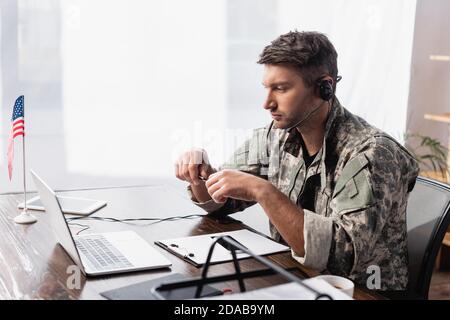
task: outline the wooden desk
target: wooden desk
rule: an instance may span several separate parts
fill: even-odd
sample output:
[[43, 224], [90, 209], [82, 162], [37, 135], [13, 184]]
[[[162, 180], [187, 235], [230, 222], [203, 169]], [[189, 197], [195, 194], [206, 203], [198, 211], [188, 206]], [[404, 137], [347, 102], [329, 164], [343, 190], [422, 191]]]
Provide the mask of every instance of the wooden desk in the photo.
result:
[[[57, 244], [49, 225], [47, 213], [34, 211], [38, 219], [37, 223], [27, 226], [15, 224], [12, 219], [20, 212], [15, 206], [23, 199], [20, 194], [0, 195], [0, 271], [0, 299], [103, 299], [100, 292], [167, 275], [172, 271], [192, 277], [200, 277], [201, 270], [176, 257], [154, 245], [154, 241], [160, 239], [243, 229], [245, 225], [231, 218], [226, 224], [207, 218], [197, 218], [163, 222], [145, 226], [99, 221], [77, 221], [83, 224], [89, 225], [90, 229], [84, 232], [102, 232], [126, 230], [134, 230], [155, 247], [173, 263], [171, 269], [164, 269], [90, 278], [82, 276], [81, 289], [69, 289], [66, 284], [70, 274], [66, 273], [67, 267], [74, 264], [62, 248]], [[177, 190], [168, 185], [128, 187], [65, 192], [59, 194], [94, 198], [108, 201], [108, 205], [93, 215], [98, 216], [121, 218], [178, 216], [203, 212], [195, 206]], [[306, 278], [318, 274], [301, 266], [287, 252], [270, 256], [269, 258], [284, 267], [299, 267], [298, 275]], [[248, 290], [286, 282], [280, 275], [246, 280]], [[209, 275], [230, 274], [234, 269], [231, 262], [211, 266]], [[361, 288], [355, 288], [355, 298], [363, 300], [380, 299], [381, 296]], [[243, 271], [255, 270], [264, 267], [252, 259], [241, 260], [241, 267]], [[231, 287], [235, 293], [239, 291], [238, 283], [234, 282], [217, 284], [218, 288]], [[255, 220], [256, 216], [249, 214], [248, 222]]]

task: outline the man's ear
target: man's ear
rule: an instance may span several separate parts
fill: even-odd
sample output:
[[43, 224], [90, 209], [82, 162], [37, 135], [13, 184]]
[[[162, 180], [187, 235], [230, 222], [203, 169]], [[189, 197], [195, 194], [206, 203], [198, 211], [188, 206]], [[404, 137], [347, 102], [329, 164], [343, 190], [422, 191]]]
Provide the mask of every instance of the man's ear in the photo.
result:
[[317, 89], [319, 97], [323, 100], [328, 101], [333, 97], [335, 88], [334, 83], [335, 82], [331, 76], [329, 75], [323, 75], [323, 76], [319, 78], [316, 82]]

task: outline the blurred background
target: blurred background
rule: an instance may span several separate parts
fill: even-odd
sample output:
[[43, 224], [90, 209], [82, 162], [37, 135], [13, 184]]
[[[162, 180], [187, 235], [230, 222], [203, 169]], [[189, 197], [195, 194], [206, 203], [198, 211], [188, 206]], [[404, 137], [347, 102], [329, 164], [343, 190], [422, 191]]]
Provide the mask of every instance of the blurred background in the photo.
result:
[[[182, 151], [193, 146], [206, 148], [214, 166], [218, 166], [254, 129], [271, 122], [270, 114], [262, 108], [265, 91], [261, 84], [263, 67], [256, 63], [261, 50], [279, 35], [295, 29], [322, 32], [328, 35], [337, 49], [339, 73], [344, 79], [338, 84], [337, 96], [345, 107], [404, 143], [406, 133], [429, 137], [447, 148], [449, 131], [447, 124], [423, 118], [427, 114], [450, 113], [450, 43], [447, 33], [450, 27], [446, 14], [450, 11], [450, 2], [445, 0], [254, 0], [171, 0], [157, 1], [135, 0], [0, 0], [0, 193], [22, 190], [21, 139], [16, 139], [13, 179], [8, 181], [6, 151], [12, 108], [17, 97], [25, 94], [27, 168], [36, 170], [54, 189], [146, 184], [169, 178], [173, 179], [173, 162]], [[35, 188], [28, 179], [30, 190]]]

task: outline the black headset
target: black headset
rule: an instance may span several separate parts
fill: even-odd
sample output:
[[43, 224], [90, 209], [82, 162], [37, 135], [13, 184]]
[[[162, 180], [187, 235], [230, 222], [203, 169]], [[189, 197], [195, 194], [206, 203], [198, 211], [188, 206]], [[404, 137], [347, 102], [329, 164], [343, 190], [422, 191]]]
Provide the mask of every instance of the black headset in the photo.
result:
[[[330, 101], [334, 95], [334, 91], [332, 81], [330, 80], [318, 79], [317, 83], [319, 90], [319, 95], [322, 100], [326, 101]], [[342, 77], [337, 75], [336, 82], [340, 81]]]

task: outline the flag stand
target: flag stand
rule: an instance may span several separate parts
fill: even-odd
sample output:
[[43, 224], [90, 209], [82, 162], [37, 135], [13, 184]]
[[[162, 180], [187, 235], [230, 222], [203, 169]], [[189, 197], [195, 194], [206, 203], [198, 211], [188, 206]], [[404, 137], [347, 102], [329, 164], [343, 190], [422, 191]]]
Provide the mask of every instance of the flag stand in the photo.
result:
[[28, 214], [27, 208], [24, 208], [21, 213], [21, 214], [17, 216], [14, 218], [14, 222], [20, 224], [30, 224], [36, 222], [37, 220], [35, 216], [29, 213]]
[[21, 213], [21, 214], [17, 216], [14, 218], [14, 222], [20, 224], [29, 224], [33, 223], [37, 221], [36, 217], [28, 212], [27, 207], [26, 186], [26, 182], [25, 151], [25, 135], [22, 136], [23, 158], [23, 176], [24, 198], [24, 208]]

